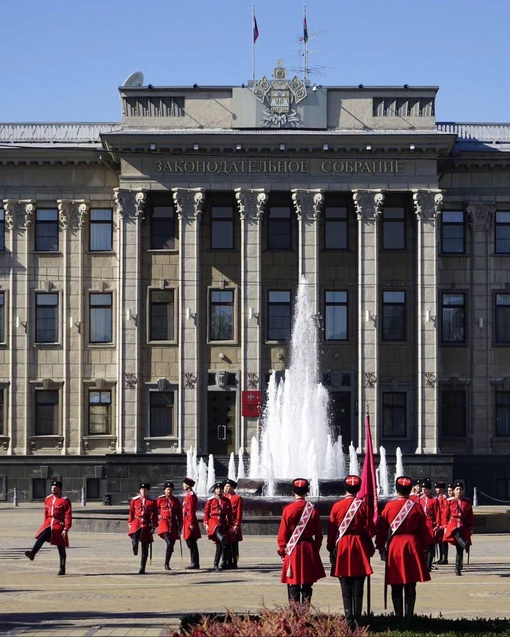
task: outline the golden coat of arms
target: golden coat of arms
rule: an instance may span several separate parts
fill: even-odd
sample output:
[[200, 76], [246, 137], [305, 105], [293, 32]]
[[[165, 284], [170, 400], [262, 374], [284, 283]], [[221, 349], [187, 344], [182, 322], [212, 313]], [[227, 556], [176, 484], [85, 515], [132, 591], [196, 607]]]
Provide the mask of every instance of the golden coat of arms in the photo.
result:
[[301, 126], [301, 119], [294, 107], [308, 95], [305, 82], [296, 76], [291, 80], [287, 80], [287, 72], [281, 59], [277, 61], [278, 66], [274, 69], [273, 80], [268, 80], [265, 76], [254, 84], [253, 93], [258, 100], [266, 106], [260, 123], [261, 127], [290, 128], [297, 128]]

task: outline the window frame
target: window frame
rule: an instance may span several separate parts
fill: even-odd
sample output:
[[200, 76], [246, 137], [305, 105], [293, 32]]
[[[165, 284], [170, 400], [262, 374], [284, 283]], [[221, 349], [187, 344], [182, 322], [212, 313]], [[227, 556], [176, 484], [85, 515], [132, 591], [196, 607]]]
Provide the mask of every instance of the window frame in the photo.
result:
[[[494, 231], [494, 253], [497, 255], [510, 255], [510, 211], [506, 210], [501, 210], [495, 212]], [[498, 231], [508, 227], [509, 236], [508, 239], [498, 239]], [[498, 242], [502, 242], [504, 241], [508, 241], [508, 250], [498, 250]], [[503, 222], [498, 220], [498, 215], [508, 215], [508, 221]]]
[[[233, 206], [217, 205], [212, 205], [210, 211], [211, 226], [210, 243], [211, 250], [218, 250], [222, 251], [235, 249], [235, 212]], [[225, 238], [225, 229], [226, 229], [228, 240], [229, 238], [228, 245], [223, 246], [219, 245], [215, 245], [215, 240], [219, 237]], [[214, 213], [221, 214], [221, 211], [230, 213], [230, 215], [225, 217], [221, 216], [215, 218]]]
[[[97, 208], [91, 208], [89, 215], [89, 252], [113, 252], [113, 208]], [[94, 247], [93, 243], [99, 240], [96, 234], [100, 228], [108, 226], [109, 230], [108, 242], [109, 247]], [[109, 213], [109, 219], [94, 219], [94, 213]], [[101, 246], [103, 245], [100, 241]]]
[[[114, 306], [113, 292], [89, 291], [88, 298], [88, 340], [89, 344], [100, 346], [105, 345], [112, 345], [114, 342], [113, 326]], [[94, 308], [101, 309], [108, 309], [110, 314], [109, 320], [110, 340], [97, 340], [92, 338], [94, 325], [95, 322], [93, 317], [94, 313]], [[92, 300], [94, 296], [99, 296], [110, 297], [110, 305], [104, 304], [93, 304]]]
[[[175, 343], [177, 338], [176, 321], [176, 292], [175, 288], [148, 288], [148, 342], [165, 343]], [[161, 306], [166, 306], [171, 305], [171, 317], [166, 316], [167, 324], [167, 338], [156, 338], [157, 334], [153, 331], [160, 329], [160, 322], [164, 319], [163, 315], [158, 316], [155, 312], [155, 308]], [[172, 303], [155, 302], [153, 297], [158, 294], [169, 294], [172, 294]]]
[[[347, 290], [324, 290], [324, 340], [329, 341], [345, 342], [349, 340], [349, 294]], [[342, 336], [335, 338], [328, 336], [328, 332], [330, 321], [330, 311], [327, 311], [331, 308], [337, 308], [340, 310], [340, 322], [344, 321], [345, 329], [345, 336]], [[345, 295], [345, 300], [338, 300], [328, 299], [328, 295], [336, 295], [338, 294]], [[335, 309], [330, 310], [334, 312]]]
[[[292, 294], [290, 290], [276, 290], [272, 289], [267, 291], [267, 340], [270, 342], [285, 342], [290, 341], [292, 326], [292, 312], [293, 308], [292, 303]], [[271, 316], [271, 311], [279, 307], [288, 307], [288, 317], [277, 317]], [[277, 319], [288, 321], [288, 326], [276, 328], [272, 327], [272, 321]], [[288, 300], [283, 301], [271, 300], [271, 295], [288, 294]], [[287, 335], [283, 338], [275, 337], [273, 330], [283, 331], [282, 330], [288, 331]]]
[[[236, 291], [232, 288], [223, 289], [219, 288], [208, 288], [208, 342], [234, 342], [236, 337]], [[230, 308], [231, 320], [230, 332], [228, 336], [222, 337], [220, 332], [214, 332], [214, 328], [213, 324], [216, 314], [215, 310], [220, 308]], [[221, 300], [213, 301], [213, 295], [229, 294], [232, 300]]]
[[[468, 343], [467, 334], [467, 321], [466, 323], [467, 313], [466, 294], [462, 292], [442, 291], [441, 294], [441, 344], [447, 346], [464, 346]], [[445, 311], [457, 307], [462, 308], [463, 313], [462, 316], [462, 328], [463, 334], [462, 339], [447, 339], [445, 336], [445, 328], [446, 322]], [[449, 304], [445, 304], [445, 298], [446, 296], [455, 297], [453, 296], [462, 297], [463, 302], [462, 305]], [[450, 320], [449, 322], [454, 322]]]
[[[407, 395], [407, 391], [399, 391], [383, 390], [381, 393], [381, 428], [382, 438], [387, 439], [406, 439], [408, 436], [408, 430], [409, 420]], [[403, 410], [403, 433], [395, 433], [394, 427], [397, 420], [393, 415], [397, 409]], [[403, 398], [403, 404], [390, 404], [385, 401], [388, 397], [393, 397], [394, 400], [396, 397]], [[387, 424], [390, 423], [390, 429], [387, 431]], [[389, 413], [388, 417], [385, 415]]]
[[[88, 388], [87, 393], [87, 436], [97, 437], [98, 436], [112, 436], [113, 395], [112, 388], [101, 389], [95, 388]], [[91, 426], [92, 420], [92, 415], [91, 411], [93, 407], [101, 406], [106, 404], [106, 416], [97, 416], [105, 419], [106, 424], [105, 427], [97, 431], [93, 431]], [[99, 403], [93, 403], [91, 399], [93, 394], [99, 394]], [[105, 399], [107, 395], [110, 400], [103, 402], [103, 394]]]
[[[510, 437], [510, 391], [499, 390], [496, 388], [494, 396], [494, 430], [495, 436], [499, 438], [506, 437]], [[503, 409], [506, 414], [503, 420], [504, 420], [506, 424], [505, 433], [500, 433], [498, 430], [498, 424], [501, 420], [499, 415]], [[507, 401], [500, 402], [500, 397], [505, 397]]]
[[[288, 251], [292, 250], [292, 211], [290, 206], [270, 206], [267, 216], [267, 249], [271, 251]], [[278, 239], [285, 237], [287, 240], [284, 245], [276, 245]], [[285, 232], [279, 231], [275, 234], [275, 229], [284, 228]], [[285, 212], [286, 216], [273, 216]]]
[[[61, 429], [60, 400], [60, 395], [61, 393], [59, 389], [52, 389], [36, 388], [34, 391], [34, 407], [33, 418], [34, 416], [33, 426], [34, 436], [59, 436]], [[41, 431], [37, 424], [40, 422], [50, 422], [50, 418], [40, 419], [40, 410], [50, 405], [54, 405], [52, 412], [53, 419], [52, 417], [53, 424], [52, 431]], [[39, 398], [43, 396], [43, 394], [53, 395], [56, 399], [54, 402], [39, 402]]]
[[[407, 241], [406, 234], [407, 227], [406, 220], [406, 209], [402, 206], [390, 206], [388, 207], [384, 207], [381, 217], [381, 250], [384, 251], [400, 252], [406, 250]], [[396, 226], [397, 226], [402, 228], [402, 245], [397, 247], [393, 246], [388, 246], [385, 244], [389, 241], [390, 237], [395, 238], [396, 236]], [[394, 214], [398, 212], [402, 212], [402, 217], [388, 217], [388, 214]]]
[[[59, 253], [59, 216], [57, 208], [36, 208], [35, 213], [34, 242], [34, 252], [55, 253]], [[54, 219], [42, 219], [43, 213], [52, 213]], [[54, 241], [54, 246], [50, 248], [51, 241]], [[43, 244], [47, 241], [47, 245]]]
[[[463, 386], [456, 388], [446, 387], [440, 388], [439, 405], [439, 421], [440, 425], [439, 429], [441, 438], [445, 440], [456, 440], [465, 438], [467, 429], [468, 403], [467, 386]], [[445, 396], [448, 395], [452, 398], [463, 396], [463, 401], [452, 400], [451, 404], [445, 404]], [[456, 425], [454, 434], [447, 431], [447, 427], [452, 427], [452, 424]], [[460, 421], [461, 425], [459, 429], [457, 426]]]
[[[60, 296], [58, 292], [49, 292], [35, 291], [35, 320], [34, 343], [41, 345], [58, 344], [60, 337], [59, 323], [60, 305]], [[41, 336], [41, 332], [50, 332], [51, 330], [47, 329], [43, 330], [40, 326], [40, 321], [50, 321], [54, 324], [52, 326], [55, 338], [45, 338]], [[53, 315], [47, 317], [41, 316], [42, 308], [53, 308]], [[45, 296], [48, 301], [52, 297], [56, 298], [56, 303], [39, 304], [39, 298], [44, 298]]]
[[[160, 390], [154, 389], [148, 389], [148, 410], [147, 433], [147, 438], [154, 439], [171, 439], [177, 437], [176, 424], [176, 408], [177, 404], [176, 395], [176, 391], [173, 389]], [[153, 415], [153, 409], [155, 406], [152, 401], [157, 395], [160, 399], [164, 395], [171, 396], [171, 405], [172, 409], [171, 412], [170, 433], [165, 434], [158, 431], [157, 435], [153, 433], [152, 427]], [[159, 408], [162, 409], [164, 405], [160, 405]]]
[[[463, 210], [447, 210], [442, 212], [440, 227], [440, 251], [441, 255], [450, 255], [457, 256], [466, 254], [466, 216]], [[450, 249], [446, 249], [445, 245], [446, 241], [455, 242], [460, 242], [459, 237], [445, 237], [445, 230], [461, 227], [462, 235], [462, 245], [460, 250]], [[447, 215], [451, 215], [458, 214], [462, 216], [462, 222], [446, 221]]]
[[[324, 250], [345, 251], [349, 249], [348, 210], [346, 206], [326, 206], [324, 213]], [[338, 243], [345, 244], [340, 246], [328, 245], [328, 241], [332, 241], [337, 238]]]
[[[494, 295], [494, 344], [501, 347], [510, 346], [510, 293], [496, 292]], [[505, 331], [509, 334], [506, 339], [501, 338], [502, 329], [500, 326], [503, 321], [502, 315], [508, 315], [507, 323], [509, 328]], [[498, 297], [507, 297], [509, 303], [499, 304], [498, 302]]]
[[[150, 219], [149, 240], [149, 249], [156, 251], [176, 250], [176, 230], [175, 207], [171, 204], [169, 205], [157, 205], [152, 207], [152, 211]], [[171, 214], [158, 216], [164, 211], [167, 211]], [[155, 245], [158, 244], [166, 243], [169, 245]]]
[[[381, 311], [381, 340], [385, 342], [403, 342], [407, 341], [407, 294], [405, 290], [382, 290]], [[394, 337], [391, 336], [391, 326], [387, 324], [396, 318], [387, 314], [392, 308], [401, 308], [401, 316], [398, 317], [399, 323], [399, 333]], [[391, 294], [403, 294], [403, 302], [391, 301], [385, 301], [385, 296]]]

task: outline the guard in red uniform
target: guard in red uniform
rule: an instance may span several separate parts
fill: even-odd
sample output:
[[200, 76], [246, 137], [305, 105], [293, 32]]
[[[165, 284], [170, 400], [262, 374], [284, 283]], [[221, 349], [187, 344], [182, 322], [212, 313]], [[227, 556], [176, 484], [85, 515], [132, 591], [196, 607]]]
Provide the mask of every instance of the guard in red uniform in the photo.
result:
[[62, 496], [62, 482], [55, 480], [51, 482], [51, 494], [45, 498], [44, 507], [44, 522], [35, 535], [36, 541], [31, 550], [25, 552], [25, 554], [32, 562], [45, 541], [58, 547], [60, 561], [60, 568], [58, 575], [62, 576], [66, 574], [66, 549], [69, 545], [68, 533], [72, 525], [72, 507], [71, 502], [66, 496]]
[[133, 554], [138, 555], [138, 544], [141, 543], [142, 547], [141, 563], [139, 574], [145, 574], [149, 551], [149, 547], [153, 541], [153, 534], [158, 524], [158, 511], [156, 501], [148, 496], [151, 486], [148, 482], [142, 482], [139, 486], [139, 495], [133, 498], [130, 503], [130, 508], [128, 520], [129, 529], [128, 534], [132, 539]]
[[166, 549], [164, 567], [166, 570], [170, 570], [170, 561], [174, 548], [175, 541], [180, 538], [180, 534], [183, 523], [182, 507], [178, 499], [173, 495], [174, 491], [174, 483], [169, 481], [164, 484], [164, 495], [159, 496], [156, 501], [159, 517], [159, 524], [157, 529], [157, 533], [166, 543]]
[[231, 501], [223, 494], [224, 487], [223, 482], [218, 482], [214, 484], [214, 496], [206, 501], [204, 511], [203, 523], [209, 539], [216, 543], [216, 548], [214, 562], [214, 570], [217, 571], [228, 568], [229, 541], [230, 540], [229, 533], [233, 525]]
[[432, 567], [438, 531], [441, 527], [441, 518], [437, 499], [431, 495], [431, 491], [432, 487], [430, 479], [425, 479], [422, 483], [422, 497], [419, 499], [426, 516], [427, 524], [429, 531], [434, 539], [434, 543], [430, 545], [427, 551], [427, 565], [430, 571], [434, 567]]
[[243, 503], [242, 497], [236, 494], [237, 482], [229, 478], [225, 483], [224, 494], [230, 501], [232, 510], [232, 526], [230, 530], [230, 542], [229, 546], [230, 550], [230, 562], [229, 567], [236, 569], [238, 568], [239, 553], [239, 542], [243, 540], [242, 531]]
[[412, 479], [406, 476], [401, 476], [396, 479], [395, 487], [398, 497], [386, 504], [379, 519], [376, 540], [376, 548], [380, 551], [382, 559], [386, 561], [385, 574], [385, 593], [387, 584], [391, 585], [392, 591], [392, 600], [396, 616], [403, 617], [405, 603], [405, 617], [413, 616], [416, 597], [416, 582], [430, 581], [430, 574], [426, 564], [425, 555], [428, 548], [433, 542], [433, 538], [428, 528], [425, 515], [421, 506], [409, 498], [412, 485]]
[[446, 488], [446, 483], [442, 481], [435, 482], [435, 489], [438, 506], [438, 509], [440, 524], [438, 528], [436, 538], [439, 548], [439, 558], [435, 564], [448, 564], [448, 543], [444, 541], [444, 527], [443, 523], [445, 515], [445, 510], [447, 497], [445, 492]]
[[200, 530], [196, 514], [198, 499], [193, 490], [195, 482], [192, 478], [186, 477], [183, 481], [183, 488], [185, 493], [182, 507], [183, 519], [183, 528], [182, 535], [190, 551], [191, 563], [185, 569], [192, 570], [200, 569], [199, 553], [197, 541], [201, 536]]
[[362, 613], [363, 593], [365, 578], [373, 573], [370, 563], [370, 558], [374, 555], [375, 549], [371, 539], [375, 533], [375, 526], [367, 504], [356, 496], [362, 485], [362, 479], [356, 475], [348, 475], [345, 479], [344, 484], [347, 496], [333, 505], [330, 515], [327, 544], [327, 548], [330, 553], [331, 566], [331, 576], [338, 577], [341, 586], [345, 617], [349, 619], [353, 618], [359, 621]]
[[409, 498], [415, 502], [419, 502], [422, 497], [422, 481], [418, 479], [417, 479], [413, 481], [413, 484]]
[[307, 479], [299, 478], [293, 481], [294, 502], [284, 507], [278, 534], [278, 553], [283, 561], [281, 582], [287, 584], [289, 602], [310, 604], [313, 591], [313, 583], [326, 576], [320, 556], [320, 550], [323, 538], [319, 510], [311, 503], [306, 501], [305, 497], [309, 491], [309, 483]]
[[469, 499], [463, 496], [463, 484], [460, 482], [456, 482], [453, 490], [454, 496], [447, 499], [444, 511], [443, 524], [445, 528], [444, 537], [445, 542], [455, 545], [457, 551], [456, 555], [455, 574], [460, 577], [463, 566], [463, 554], [465, 549], [467, 553], [471, 544], [471, 538], [474, 528], [475, 521], [471, 503]]

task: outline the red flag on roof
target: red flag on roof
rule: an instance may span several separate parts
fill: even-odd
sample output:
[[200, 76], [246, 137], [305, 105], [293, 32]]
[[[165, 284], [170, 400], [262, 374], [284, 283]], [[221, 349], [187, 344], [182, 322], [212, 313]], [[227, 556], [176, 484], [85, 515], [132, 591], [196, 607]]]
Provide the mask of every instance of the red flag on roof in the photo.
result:
[[378, 508], [377, 485], [376, 473], [371, 434], [369, 413], [367, 408], [366, 421], [366, 431], [365, 436], [366, 452], [361, 475], [362, 481], [362, 486], [357, 496], [366, 502], [373, 517], [374, 525], [377, 521], [378, 515]]
[[257, 43], [256, 42], [259, 36], [259, 32], [257, 22], [255, 15], [254, 13], [253, 16], [253, 43]]

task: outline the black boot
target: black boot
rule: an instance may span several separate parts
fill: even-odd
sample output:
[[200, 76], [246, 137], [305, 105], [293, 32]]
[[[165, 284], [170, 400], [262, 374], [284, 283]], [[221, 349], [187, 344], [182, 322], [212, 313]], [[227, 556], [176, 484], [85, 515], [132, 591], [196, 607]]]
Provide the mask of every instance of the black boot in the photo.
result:
[[416, 599], [416, 584], [409, 584], [404, 586], [405, 608], [405, 617], [408, 618], [413, 616]]
[[404, 612], [403, 603], [403, 598], [402, 593], [403, 585], [392, 585], [392, 591], [391, 596], [395, 614], [395, 616], [399, 617], [403, 617]]
[[364, 577], [357, 577], [354, 581], [354, 589], [353, 606], [354, 618], [359, 622], [361, 618], [362, 612], [363, 603]]
[[171, 570], [170, 565], [170, 561], [173, 551], [171, 547], [167, 547], [166, 549], [164, 566], [165, 570]]
[[146, 566], [148, 558], [149, 548], [149, 544], [142, 543], [142, 547], [141, 566], [139, 572], [139, 574], [145, 574], [146, 572]]
[[133, 553], [135, 556], [138, 555], [138, 550], [139, 536], [135, 534], [132, 538], [132, 547]]
[[216, 542], [216, 546], [214, 560], [214, 570], [217, 571], [223, 570], [222, 569], [219, 564], [222, 553], [223, 552], [221, 544], [218, 542]]
[[[42, 537], [37, 538], [37, 539], [33, 546], [31, 550], [27, 551], [25, 551], [25, 556], [29, 558], [32, 562], [37, 554], [44, 543], [46, 539], [44, 534], [43, 533]], [[51, 530], [49, 536], [51, 539]]]
[[311, 584], [303, 584], [301, 587], [301, 600], [302, 604], [305, 604], [310, 605], [313, 591], [313, 585]]
[[343, 604], [344, 608], [344, 615], [346, 619], [351, 619], [354, 613], [353, 592], [353, 587], [351, 578], [342, 577], [339, 578], [341, 587]]
[[455, 572], [457, 576], [461, 576], [462, 574], [461, 572], [463, 564], [462, 563], [462, 555], [459, 553], [457, 553], [456, 558], [455, 568]]
[[288, 598], [290, 603], [300, 604], [301, 602], [301, 587], [298, 585], [287, 585], [288, 591]]
[[198, 547], [196, 539], [186, 539], [186, 543], [190, 551], [190, 556], [191, 562], [189, 566], [185, 567], [187, 571], [188, 570], [197, 570], [200, 568], [199, 561], [199, 554]]
[[61, 547], [59, 546], [58, 548], [60, 560], [60, 569], [58, 573], [59, 576], [62, 576], [66, 574], [66, 552], [65, 547]]

